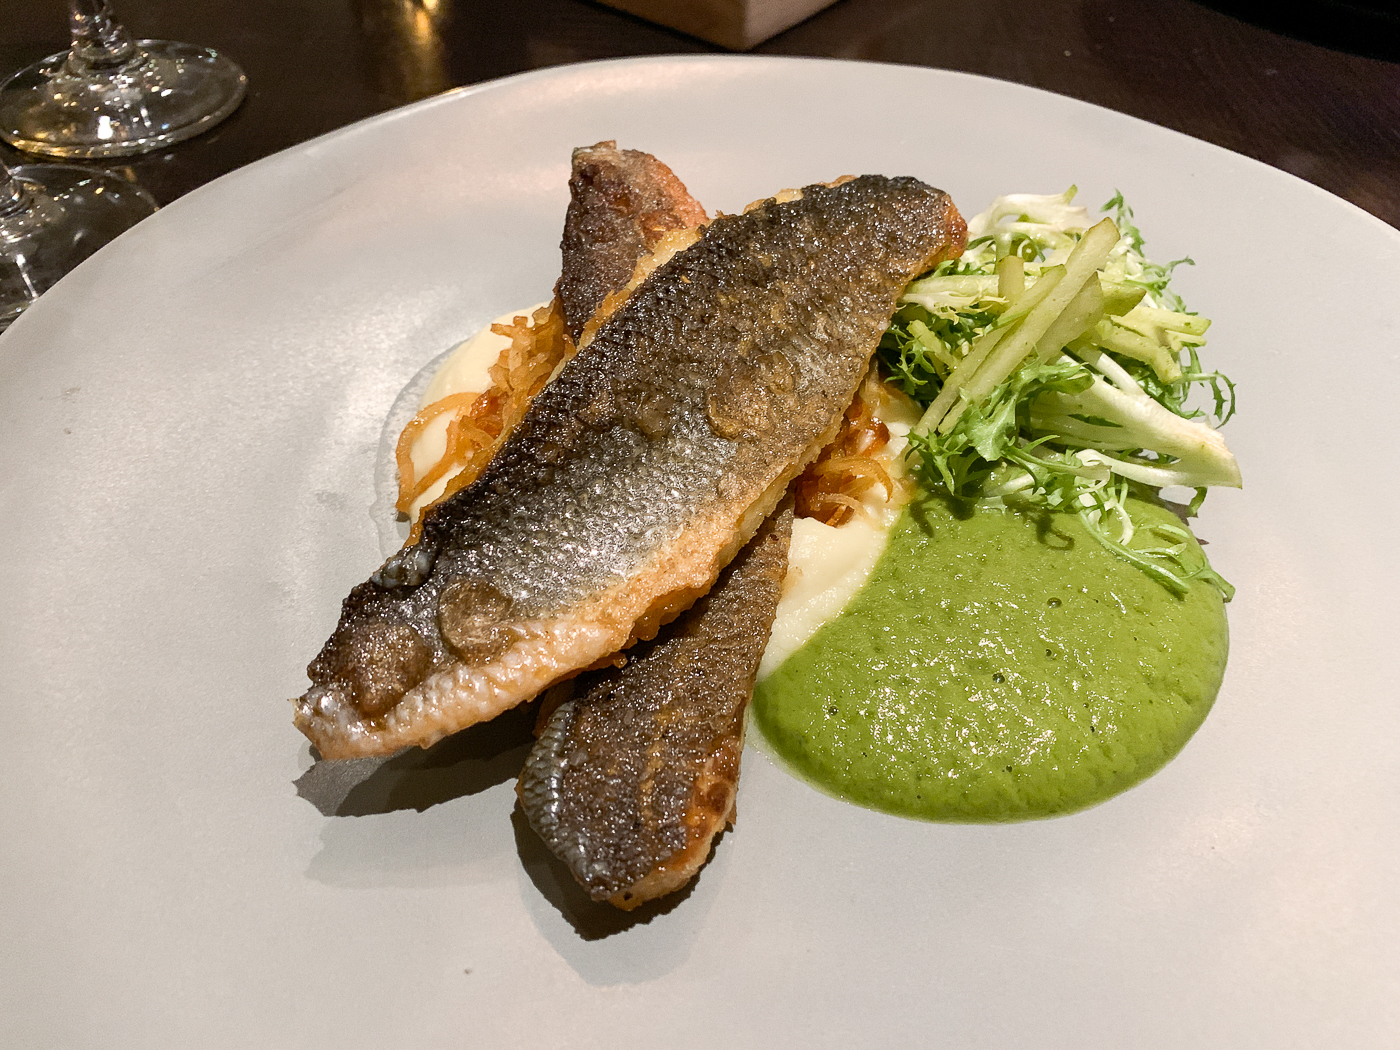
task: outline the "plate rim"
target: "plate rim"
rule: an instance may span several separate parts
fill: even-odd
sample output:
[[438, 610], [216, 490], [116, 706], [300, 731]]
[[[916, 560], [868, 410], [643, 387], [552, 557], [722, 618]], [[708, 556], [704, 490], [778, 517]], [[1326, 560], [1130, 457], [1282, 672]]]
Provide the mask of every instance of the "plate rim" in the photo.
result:
[[571, 76], [583, 70], [652, 65], [804, 66], [824, 65], [856, 70], [902, 71], [914, 75], [993, 85], [998, 90], [1026, 91], [1074, 106], [1080, 106], [1165, 133], [1254, 166], [1336, 202], [1400, 240], [1400, 230], [1343, 197], [1283, 169], [1211, 141], [1102, 104], [1014, 80], [979, 73], [899, 62], [796, 55], [720, 54], [667, 54], [597, 59], [540, 67], [457, 87], [356, 120], [257, 159], [201, 184], [160, 209], [165, 212], [244, 172], [283, 159], [296, 152], [354, 137], [381, 124], [389, 124], [441, 106], [457, 105], [467, 98], [507, 89], [529, 81]]

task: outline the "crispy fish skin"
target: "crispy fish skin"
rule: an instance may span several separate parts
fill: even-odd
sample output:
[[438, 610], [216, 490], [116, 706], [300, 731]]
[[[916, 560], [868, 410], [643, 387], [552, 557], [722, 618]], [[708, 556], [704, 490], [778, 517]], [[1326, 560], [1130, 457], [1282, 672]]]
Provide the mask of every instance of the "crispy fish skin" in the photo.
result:
[[409, 745], [423, 745], [497, 714], [654, 632], [708, 591], [721, 570], [756, 531], [792, 480], [833, 437], [907, 281], [963, 249], [966, 227], [947, 195], [913, 178], [863, 176], [836, 186], [809, 186], [795, 200], [767, 203], [709, 223], [702, 238], [661, 265], [615, 309], [593, 339], [540, 395], [480, 478], [428, 513], [420, 540], [392, 557], [345, 600], [338, 628], [308, 669], [313, 685], [296, 704], [296, 722], [326, 758], [384, 754]]
[[768, 521], [721, 575], [714, 588], [652, 641], [632, 648], [623, 667], [588, 673], [573, 681], [573, 696], [554, 710], [530, 754], [516, 787], [523, 811], [533, 828], [591, 896], [627, 910], [683, 886], [706, 860], [713, 837], [733, 819], [746, 710], [777, 606], [786, 570], [792, 515], [790, 500]]
[[566, 328], [575, 344], [607, 295], [627, 285], [638, 259], [650, 252], [667, 233], [702, 226], [708, 215], [666, 164], [644, 152], [617, 149], [615, 140], [573, 150], [569, 202], [561, 246], [564, 266], [555, 290], [562, 303]]

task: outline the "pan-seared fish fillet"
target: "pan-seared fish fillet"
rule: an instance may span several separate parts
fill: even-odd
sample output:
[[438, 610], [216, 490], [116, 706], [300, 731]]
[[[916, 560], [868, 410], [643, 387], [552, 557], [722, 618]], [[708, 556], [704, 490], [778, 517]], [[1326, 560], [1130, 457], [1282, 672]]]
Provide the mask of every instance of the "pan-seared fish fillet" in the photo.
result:
[[429, 512], [419, 541], [396, 554], [346, 598], [338, 627], [308, 670], [313, 685], [297, 703], [296, 722], [326, 758], [388, 753], [410, 744], [424, 745], [497, 714], [654, 632], [701, 596], [772, 510], [792, 479], [832, 439], [906, 283], [964, 246], [965, 225], [947, 195], [913, 178], [863, 176], [837, 186], [808, 186], [796, 200], [770, 201], [709, 223], [700, 239], [659, 266], [614, 309], [588, 344], [536, 398], [530, 410], [477, 480]]
[[562, 303], [566, 329], [575, 344], [606, 296], [628, 285], [638, 260], [652, 251], [667, 233], [698, 227], [708, 220], [705, 210], [665, 164], [645, 152], [617, 149], [614, 140], [573, 150], [569, 201], [561, 247], [564, 266], [555, 290]]
[[584, 674], [572, 682], [573, 696], [555, 708], [526, 763], [516, 788], [529, 823], [593, 898], [627, 909], [683, 886], [706, 860], [712, 839], [733, 817], [746, 710], [776, 609], [786, 570], [792, 513], [788, 500], [722, 573], [714, 588], [652, 641], [629, 649], [626, 666]]

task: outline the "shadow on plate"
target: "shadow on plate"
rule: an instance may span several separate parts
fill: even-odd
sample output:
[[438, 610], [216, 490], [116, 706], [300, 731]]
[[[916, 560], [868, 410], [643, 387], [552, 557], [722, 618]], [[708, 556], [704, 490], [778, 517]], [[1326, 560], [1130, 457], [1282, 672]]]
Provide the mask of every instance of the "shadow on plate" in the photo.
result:
[[[584, 941], [597, 941], [645, 924], [672, 911], [688, 899], [704, 870], [679, 891], [642, 905], [630, 912], [621, 910], [608, 903], [592, 900], [576, 882], [565, 865], [549, 851], [530, 825], [518, 803], [511, 815], [519, 857], [526, 874], [539, 892], [564, 918]], [[722, 836], [716, 836], [716, 845]]]
[[419, 811], [466, 796], [477, 794], [518, 775], [532, 742], [535, 705], [527, 703], [453, 735], [426, 749], [413, 748], [391, 757], [327, 761], [319, 759], [295, 781], [297, 794], [311, 803], [325, 816], [362, 816], [410, 809]]

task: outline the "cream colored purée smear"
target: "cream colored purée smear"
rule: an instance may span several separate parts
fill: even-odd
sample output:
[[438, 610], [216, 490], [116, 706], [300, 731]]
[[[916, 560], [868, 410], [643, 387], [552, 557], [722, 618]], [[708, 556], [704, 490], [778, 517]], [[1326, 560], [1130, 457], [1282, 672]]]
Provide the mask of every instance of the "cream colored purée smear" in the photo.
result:
[[[511, 342], [510, 338], [491, 331], [494, 324], [510, 325], [519, 317], [532, 318], [536, 310], [549, 303], [544, 303], [501, 315], [457, 347], [435, 375], [423, 395], [420, 409], [449, 396], [464, 393], [483, 393], [491, 387], [489, 369]], [[440, 461], [446, 450], [447, 432], [454, 414], [449, 412], [438, 416], [425, 426], [411, 447], [410, 457], [416, 476], [420, 477]], [[409, 517], [417, 521], [422, 509], [440, 496], [453, 475], [449, 473], [430, 487], [412, 504]]]
[[[767, 676], [812, 636], [822, 625], [836, 617], [865, 583], [885, 547], [887, 536], [903, 504], [899, 497], [886, 501], [883, 488], [876, 484], [862, 498], [867, 514], [858, 514], [837, 528], [811, 518], [798, 518], [793, 524], [788, 573], [770, 637], [759, 671], [759, 679]], [[486, 392], [491, 385], [489, 369], [510, 344], [510, 338], [496, 334], [489, 325], [459, 345], [437, 372], [423, 395], [421, 408], [454, 394]], [[877, 413], [890, 432], [890, 442], [878, 453], [882, 464], [896, 482], [906, 474], [903, 456], [909, 430], [918, 420], [917, 410], [907, 402], [890, 398]], [[442, 414], [427, 425], [411, 447], [410, 456], [416, 474], [421, 475], [443, 458], [451, 413]], [[423, 507], [439, 497], [450, 479], [450, 474], [431, 486], [411, 507], [411, 517], [416, 520]], [[531, 317], [545, 303], [500, 315], [491, 324], [512, 324], [517, 316]]]
[[[886, 502], [884, 489], [876, 484], [861, 499], [867, 514], [857, 514], [841, 526], [829, 526], [813, 518], [799, 518], [793, 522], [788, 571], [769, 642], [759, 669], [759, 680], [765, 677], [808, 640], [822, 625], [836, 617], [867, 580], [886, 545], [887, 536], [905, 501], [898, 496]], [[909, 431], [918, 420], [918, 413], [911, 403], [890, 399], [877, 414], [890, 432], [890, 441], [879, 454], [882, 464], [896, 482], [908, 473], [903, 456]]]

